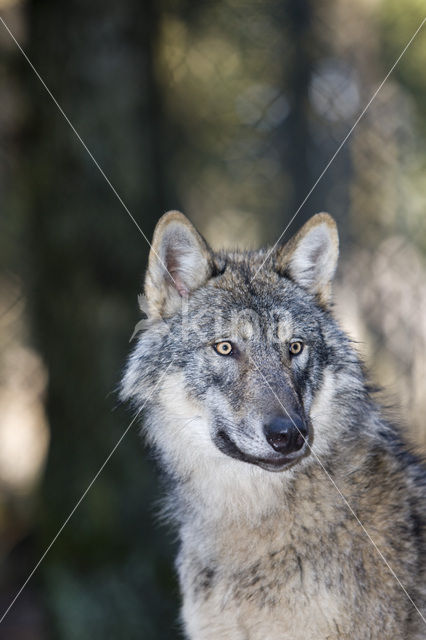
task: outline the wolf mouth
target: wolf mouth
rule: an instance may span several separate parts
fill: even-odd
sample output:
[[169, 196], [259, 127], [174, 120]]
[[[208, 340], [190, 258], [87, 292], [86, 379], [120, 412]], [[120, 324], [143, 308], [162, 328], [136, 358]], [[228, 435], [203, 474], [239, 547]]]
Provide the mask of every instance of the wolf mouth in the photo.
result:
[[287, 455], [288, 456], [274, 454], [267, 458], [253, 456], [240, 450], [224, 430], [219, 430], [214, 438], [214, 443], [221, 452], [233, 458], [252, 464], [256, 465], [268, 471], [277, 472], [285, 470], [306, 455], [307, 443], [298, 452]]

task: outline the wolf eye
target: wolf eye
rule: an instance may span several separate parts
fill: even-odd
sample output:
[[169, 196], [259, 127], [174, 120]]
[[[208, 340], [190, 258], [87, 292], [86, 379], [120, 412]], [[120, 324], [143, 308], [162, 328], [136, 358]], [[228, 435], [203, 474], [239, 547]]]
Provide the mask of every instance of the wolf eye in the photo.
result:
[[231, 355], [233, 351], [233, 346], [231, 342], [227, 341], [221, 341], [214, 344], [213, 347], [216, 352], [217, 353], [224, 356]]
[[289, 347], [290, 355], [299, 355], [303, 350], [304, 344], [300, 341], [295, 341], [291, 343], [290, 343]]

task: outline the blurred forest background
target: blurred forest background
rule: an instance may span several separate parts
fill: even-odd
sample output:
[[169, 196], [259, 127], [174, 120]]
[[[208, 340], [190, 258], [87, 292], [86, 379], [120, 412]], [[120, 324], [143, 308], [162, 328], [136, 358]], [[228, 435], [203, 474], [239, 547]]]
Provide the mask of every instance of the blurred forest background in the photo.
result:
[[[426, 13], [424, 0], [250, 0], [119, 0], [0, 0], [0, 13], [145, 234], [150, 238], [157, 218], [168, 208], [182, 208], [214, 246], [254, 247], [274, 242], [298, 208]], [[0, 22], [0, 602], [1, 616], [127, 426], [131, 415], [119, 406], [115, 391], [139, 314], [135, 297], [140, 290], [148, 245]], [[387, 387], [387, 397], [398, 407], [410, 440], [425, 449], [426, 370], [426, 31], [423, 27], [337, 157], [300, 210], [286, 238], [314, 213], [325, 209], [337, 218], [342, 238], [342, 256], [336, 289], [336, 312], [371, 368], [373, 380]], [[0, 626], [0, 638], [19, 640], [168, 639], [180, 637], [177, 619], [178, 594], [172, 567], [174, 541], [156, 521], [157, 476], [135, 428], [131, 429]]]

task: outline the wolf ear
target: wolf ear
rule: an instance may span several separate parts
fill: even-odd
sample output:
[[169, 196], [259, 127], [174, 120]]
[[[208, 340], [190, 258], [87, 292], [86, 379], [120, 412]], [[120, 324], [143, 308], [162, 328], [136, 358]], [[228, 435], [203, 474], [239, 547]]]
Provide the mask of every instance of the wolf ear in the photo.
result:
[[277, 253], [277, 265], [280, 271], [286, 274], [299, 285], [315, 295], [322, 306], [328, 307], [331, 301], [331, 283], [336, 269], [339, 250], [339, 242], [336, 224], [333, 218], [328, 213], [320, 213], [313, 216], [288, 243], [279, 249]]
[[150, 316], [157, 317], [171, 313], [178, 309], [182, 298], [187, 298], [191, 292], [206, 282], [213, 272], [214, 265], [211, 251], [207, 244], [188, 219], [181, 213], [177, 211], [169, 211], [161, 217], [155, 229], [151, 248], [145, 282], [145, 292], [148, 302]]

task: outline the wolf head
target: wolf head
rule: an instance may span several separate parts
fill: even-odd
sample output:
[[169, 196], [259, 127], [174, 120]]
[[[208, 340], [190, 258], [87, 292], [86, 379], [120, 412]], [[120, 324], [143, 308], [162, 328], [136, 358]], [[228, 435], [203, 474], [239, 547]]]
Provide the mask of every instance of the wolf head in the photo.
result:
[[358, 394], [365, 395], [360, 366], [348, 340], [336, 325], [330, 313], [331, 285], [338, 258], [338, 236], [334, 220], [326, 213], [317, 214], [286, 244], [271, 251], [215, 253], [183, 214], [171, 211], [161, 218], [155, 230], [145, 283], [150, 321], [147, 330], [141, 335], [129, 360], [122, 384], [122, 398], [131, 400], [137, 408], [145, 407], [147, 436], [170, 471], [184, 478], [196, 471], [227, 467], [237, 470], [257, 468], [268, 474], [306, 467], [315, 455], [328, 452], [341, 439], [348, 436], [348, 401], [351, 406], [351, 429], [362, 421], [353, 419]]

